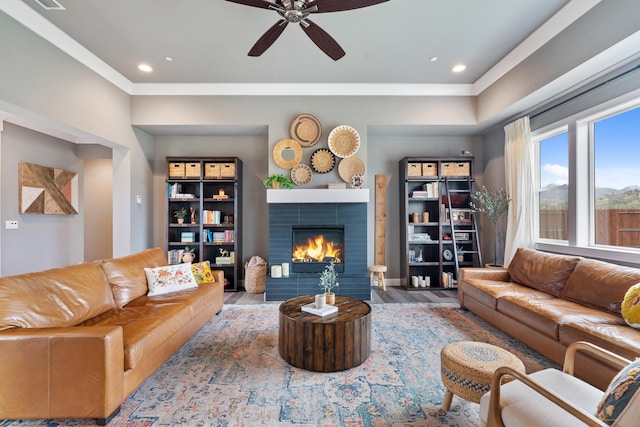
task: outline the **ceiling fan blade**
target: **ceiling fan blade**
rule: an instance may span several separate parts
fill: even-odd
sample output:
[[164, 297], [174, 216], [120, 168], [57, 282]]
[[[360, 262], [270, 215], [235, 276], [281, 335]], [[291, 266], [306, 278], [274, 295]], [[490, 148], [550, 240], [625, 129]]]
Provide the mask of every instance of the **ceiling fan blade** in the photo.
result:
[[278, 38], [282, 33], [288, 24], [288, 22], [284, 19], [279, 21], [267, 30], [258, 40], [251, 49], [247, 55], [256, 57], [262, 55]]
[[308, 19], [303, 20], [309, 25], [301, 25], [302, 29], [310, 38], [323, 52], [336, 61], [343, 57], [345, 55], [345, 51], [340, 46], [329, 34], [317, 25]]
[[362, 8], [382, 3], [389, 0], [314, 0], [309, 3], [308, 7], [318, 6], [318, 9], [316, 13], [333, 12], [350, 10]]
[[227, 1], [244, 5], [261, 8], [268, 9], [273, 5], [273, 3], [265, 0], [227, 0]]

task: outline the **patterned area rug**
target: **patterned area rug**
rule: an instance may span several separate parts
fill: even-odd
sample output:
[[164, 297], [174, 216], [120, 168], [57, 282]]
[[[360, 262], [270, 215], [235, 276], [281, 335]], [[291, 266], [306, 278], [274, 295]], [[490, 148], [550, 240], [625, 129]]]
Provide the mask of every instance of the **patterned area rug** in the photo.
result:
[[[373, 304], [372, 309], [372, 353], [364, 364], [343, 372], [333, 373], [315, 373], [292, 367], [282, 360], [278, 352], [278, 305], [227, 306], [124, 402], [120, 414], [110, 423], [109, 427], [140, 426], [402, 426], [479, 426], [479, 405], [455, 397], [450, 411], [443, 414], [439, 410], [445, 391], [440, 379], [440, 349], [446, 344], [457, 341], [482, 341], [507, 349], [521, 358], [529, 372], [556, 365], [516, 340], [499, 331], [471, 313], [457, 308], [457, 304]], [[0, 421], [0, 426], [25, 426], [94, 425], [93, 420]]]

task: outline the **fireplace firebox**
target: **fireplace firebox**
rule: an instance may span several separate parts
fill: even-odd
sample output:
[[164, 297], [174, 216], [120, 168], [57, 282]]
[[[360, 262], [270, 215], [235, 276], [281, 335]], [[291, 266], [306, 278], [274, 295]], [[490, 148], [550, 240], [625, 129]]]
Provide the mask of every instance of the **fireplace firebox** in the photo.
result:
[[292, 227], [292, 272], [297, 273], [310, 273], [321, 272], [328, 264], [333, 263], [334, 267], [337, 272], [344, 272], [344, 256], [345, 252], [344, 247], [344, 226], [337, 225], [321, 226], [300, 225]]

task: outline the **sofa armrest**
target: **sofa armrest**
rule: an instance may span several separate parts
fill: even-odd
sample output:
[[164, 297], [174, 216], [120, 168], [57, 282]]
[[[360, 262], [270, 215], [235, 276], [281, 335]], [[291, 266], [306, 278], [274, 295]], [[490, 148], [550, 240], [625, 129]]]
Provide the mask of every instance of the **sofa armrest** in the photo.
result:
[[212, 274], [216, 283], [217, 282], [224, 284], [224, 271], [222, 270], [212, 270]]
[[463, 268], [459, 269], [458, 278], [459, 282], [463, 281], [466, 279], [476, 279], [507, 282], [510, 281], [510, 276], [507, 268], [501, 268]]
[[62, 328], [18, 328], [0, 332], [0, 386], [0, 419], [77, 417], [106, 418], [118, 409], [123, 399], [124, 362], [123, 357], [123, 332], [121, 326], [78, 326]]

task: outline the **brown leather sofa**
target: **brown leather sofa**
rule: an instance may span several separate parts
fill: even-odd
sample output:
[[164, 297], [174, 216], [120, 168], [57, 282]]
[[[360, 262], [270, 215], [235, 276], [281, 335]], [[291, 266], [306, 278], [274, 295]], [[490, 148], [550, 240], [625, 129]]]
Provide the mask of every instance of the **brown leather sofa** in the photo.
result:
[[147, 281], [143, 268], [167, 265], [166, 253], [158, 247], [123, 257], [85, 263], [44, 271], [0, 278], [0, 419], [69, 418], [94, 418], [103, 425], [119, 412], [121, 402], [158, 368], [213, 316], [221, 311], [224, 299], [223, 271], [214, 271], [215, 282], [201, 284], [196, 288], [155, 296], [147, 296]]
[[[458, 292], [460, 306], [467, 309], [561, 365], [567, 348], [572, 343], [578, 341], [590, 342], [631, 360], [640, 357], [640, 331], [627, 325], [619, 312], [621, 304], [628, 287], [640, 282], [640, 270], [591, 259], [546, 253], [541, 251], [519, 248], [508, 268], [465, 268], [460, 270]], [[604, 389], [619, 369], [602, 358], [582, 356], [576, 359], [576, 375], [595, 386]]]

